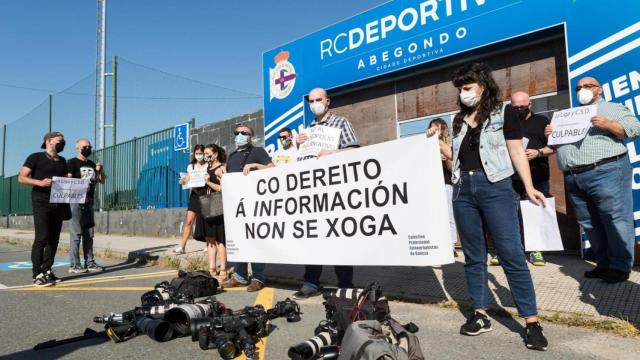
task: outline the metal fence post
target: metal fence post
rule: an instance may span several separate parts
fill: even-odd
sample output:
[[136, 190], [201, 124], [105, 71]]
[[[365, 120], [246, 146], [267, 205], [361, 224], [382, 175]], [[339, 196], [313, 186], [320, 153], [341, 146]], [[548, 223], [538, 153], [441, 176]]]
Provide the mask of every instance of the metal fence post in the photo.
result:
[[51, 132], [52, 130], [52, 96], [53, 95], [49, 94], [48, 99], [48, 132]]

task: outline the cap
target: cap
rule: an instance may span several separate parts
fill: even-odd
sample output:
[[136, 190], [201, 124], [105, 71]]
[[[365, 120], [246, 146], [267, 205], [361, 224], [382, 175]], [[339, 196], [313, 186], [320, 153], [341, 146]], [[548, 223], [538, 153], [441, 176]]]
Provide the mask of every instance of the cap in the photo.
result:
[[50, 132], [44, 135], [43, 142], [41, 146], [42, 150], [46, 148], [46, 141], [52, 138], [60, 136], [64, 136], [63, 135], [61, 132], [53, 131], [55, 132]]

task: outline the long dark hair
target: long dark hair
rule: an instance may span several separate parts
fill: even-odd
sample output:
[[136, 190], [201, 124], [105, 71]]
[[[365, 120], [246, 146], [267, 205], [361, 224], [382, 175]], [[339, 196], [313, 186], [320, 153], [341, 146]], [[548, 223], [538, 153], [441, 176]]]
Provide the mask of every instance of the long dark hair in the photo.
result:
[[[465, 85], [473, 83], [477, 83], [482, 86], [484, 90], [478, 107], [478, 111], [475, 117], [478, 126], [482, 126], [484, 122], [490, 118], [490, 115], [500, 109], [502, 103], [500, 100], [501, 94], [500, 90], [491, 73], [491, 70], [487, 64], [483, 63], [470, 63], [460, 67], [454, 71], [452, 82], [455, 87], [459, 88]], [[461, 129], [464, 117], [471, 114], [475, 108], [465, 106], [458, 97], [457, 103], [461, 111], [454, 117], [452, 126], [454, 135], [458, 134]]]
[[227, 159], [225, 149], [218, 145], [213, 143], [208, 145], [205, 147], [212, 149], [213, 152], [217, 154], [217, 159], [221, 164], [225, 164]]
[[196, 164], [197, 162], [197, 160], [195, 158], [195, 152], [198, 150], [204, 152], [205, 146], [201, 144], [198, 144], [194, 146], [190, 163], [192, 166]]

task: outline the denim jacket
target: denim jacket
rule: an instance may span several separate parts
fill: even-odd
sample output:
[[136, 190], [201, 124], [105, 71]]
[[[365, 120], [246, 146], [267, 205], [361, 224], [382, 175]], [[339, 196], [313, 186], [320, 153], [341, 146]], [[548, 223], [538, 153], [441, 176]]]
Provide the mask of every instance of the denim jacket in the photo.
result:
[[[491, 115], [489, 120], [483, 123], [483, 128], [480, 134], [480, 157], [484, 172], [490, 182], [496, 182], [504, 179], [514, 174], [514, 170], [503, 133], [504, 117], [498, 112]], [[453, 150], [452, 183], [457, 184], [460, 178], [460, 162], [458, 158], [460, 147], [463, 139], [468, 129], [467, 117], [465, 116], [460, 132], [453, 136], [452, 142]]]

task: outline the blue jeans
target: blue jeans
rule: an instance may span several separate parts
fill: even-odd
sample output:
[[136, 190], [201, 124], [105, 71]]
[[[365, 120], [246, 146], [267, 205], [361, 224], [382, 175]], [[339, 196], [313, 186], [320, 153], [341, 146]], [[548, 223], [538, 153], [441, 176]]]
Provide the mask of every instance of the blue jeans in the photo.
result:
[[[305, 270], [303, 288], [308, 288], [318, 291], [320, 288], [320, 279], [323, 269], [323, 265], [305, 265]], [[334, 270], [338, 279], [338, 288], [353, 288], [353, 266], [334, 266]]]
[[460, 239], [465, 257], [465, 275], [469, 294], [474, 309], [488, 309], [489, 301], [487, 254], [484, 232], [485, 225], [491, 234], [494, 246], [506, 276], [519, 316], [526, 317], [537, 315], [536, 296], [522, 245], [515, 198], [510, 177], [491, 184], [482, 170], [477, 171], [461, 172], [460, 181], [454, 187], [453, 206]]
[[[244, 284], [249, 284], [248, 267], [248, 263], [234, 263], [235, 270], [234, 277], [239, 283]], [[251, 263], [252, 269], [252, 274], [251, 279], [256, 280], [264, 284], [265, 280], [264, 276], [265, 264], [263, 263]]]
[[576, 174], [565, 175], [565, 182], [569, 198], [579, 224], [584, 228], [590, 242], [599, 267], [626, 272], [630, 272], [633, 265], [635, 233], [633, 219], [632, 190], [632, 170], [629, 164], [629, 159], [625, 156], [619, 160], [599, 166], [591, 170]]

